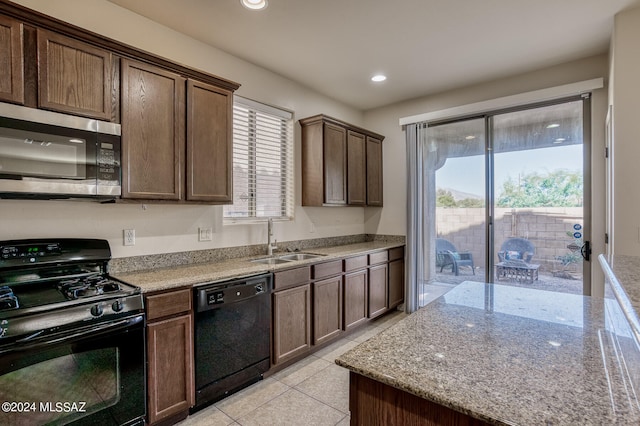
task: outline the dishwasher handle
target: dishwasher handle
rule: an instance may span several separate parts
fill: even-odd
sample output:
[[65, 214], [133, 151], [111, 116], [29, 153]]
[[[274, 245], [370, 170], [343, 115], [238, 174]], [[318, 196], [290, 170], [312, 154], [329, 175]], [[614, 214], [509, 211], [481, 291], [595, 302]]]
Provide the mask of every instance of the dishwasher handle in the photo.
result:
[[197, 287], [194, 290], [196, 312], [201, 312], [219, 308], [251, 298], [270, 294], [272, 289], [272, 274], [263, 274], [263, 275]]

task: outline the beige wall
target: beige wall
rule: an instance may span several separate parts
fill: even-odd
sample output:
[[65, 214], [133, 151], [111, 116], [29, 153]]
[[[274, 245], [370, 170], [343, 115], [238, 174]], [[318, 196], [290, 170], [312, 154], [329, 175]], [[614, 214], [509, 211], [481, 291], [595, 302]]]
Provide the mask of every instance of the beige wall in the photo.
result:
[[[384, 152], [384, 207], [381, 211], [365, 209], [365, 229], [367, 233], [398, 234], [405, 234], [406, 222], [406, 156], [404, 132], [399, 125], [399, 118], [436, 111], [502, 97], [606, 76], [608, 68], [607, 55], [596, 56], [514, 76], [416, 99], [365, 112], [365, 126], [386, 136], [383, 146]], [[594, 91], [592, 99], [592, 159], [591, 163], [592, 177], [592, 233], [593, 253], [597, 255], [605, 251], [604, 238], [605, 204], [605, 162], [602, 154], [604, 150], [604, 126], [607, 104], [607, 88]], [[596, 260], [591, 266], [593, 280], [592, 294], [599, 295], [603, 293], [603, 276]]]
[[640, 7], [618, 14], [615, 18], [615, 26], [611, 44], [610, 77], [612, 83], [609, 102], [612, 106], [613, 114], [613, 128], [614, 138], [612, 146], [612, 157], [614, 174], [613, 253], [620, 255], [640, 256], [640, 191], [638, 187], [638, 166], [640, 159], [640, 86], [638, 82], [640, 74]]
[[[177, 206], [148, 204], [144, 210], [141, 205], [102, 205], [84, 202], [56, 201], [0, 201], [0, 239], [59, 236], [104, 238], [109, 240], [115, 257], [266, 243], [266, 224], [222, 225], [222, 206]], [[18, 0], [17, 3], [114, 39], [198, 69], [241, 83], [238, 94], [258, 101], [295, 111], [295, 120], [319, 113], [335, 116], [361, 126], [363, 119], [362, 112], [346, 106], [271, 72], [246, 62], [153, 22], [105, 0]], [[364, 233], [364, 208], [302, 208], [300, 187], [297, 183], [295, 220], [291, 222], [279, 222], [274, 225], [275, 238], [280, 241]], [[214, 242], [197, 242], [197, 227], [214, 227]], [[122, 245], [122, 229], [136, 229], [137, 244], [131, 248]], [[296, 161], [296, 182], [300, 183], [300, 126], [295, 124]]]

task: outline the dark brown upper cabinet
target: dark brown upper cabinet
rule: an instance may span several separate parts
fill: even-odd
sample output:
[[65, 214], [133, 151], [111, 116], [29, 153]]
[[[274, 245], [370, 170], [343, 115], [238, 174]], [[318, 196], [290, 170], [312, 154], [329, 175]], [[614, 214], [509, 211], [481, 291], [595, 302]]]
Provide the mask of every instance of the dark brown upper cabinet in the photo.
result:
[[185, 79], [176, 74], [157, 67], [130, 60], [122, 59], [122, 164], [123, 182], [122, 197], [137, 199], [181, 200], [183, 196], [183, 180], [185, 140]]
[[348, 131], [347, 144], [347, 155], [348, 173], [347, 177], [348, 189], [348, 205], [366, 205], [366, 172], [367, 164], [365, 135], [352, 131]]
[[366, 204], [370, 206], [383, 206], [383, 170], [382, 147], [382, 140], [367, 135], [366, 142]]
[[342, 205], [347, 204], [347, 174], [346, 139], [346, 130], [338, 126], [328, 123], [324, 123], [322, 150], [323, 164], [324, 192], [324, 203], [332, 205]]
[[38, 104], [40, 108], [89, 117], [107, 121], [111, 121], [112, 113], [112, 54], [108, 51], [94, 47], [86, 43], [47, 30], [37, 29], [38, 80]]
[[187, 80], [179, 75], [154, 66], [122, 59], [122, 106], [123, 198], [135, 199], [187, 201], [216, 204], [232, 202], [232, 154], [233, 148], [232, 125], [233, 91], [193, 80]]
[[[383, 136], [339, 120], [321, 114], [300, 120], [302, 132], [302, 206], [338, 206], [342, 205], [357, 206], [382, 206], [382, 144]], [[370, 146], [373, 152], [367, 152]]]
[[231, 91], [207, 84], [188, 79], [187, 86], [187, 158], [186, 177], [187, 200], [202, 201], [217, 203], [233, 203], [232, 189], [233, 141], [233, 97]]
[[0, 101], [24, 104], [24, 61], [23, 38], [23, 26], [21, 22], [4, 16], [0, 16]]
[[122, 199], [127, 200], [219, 204], [232, 202], [233, 93], [240, 84], [176, 63], [92, 32], [60, 21], [11, 2], [0, 1], [0, 101], [16, 103], [32, 108], [39, 108], [114, 122], [122, 124]]

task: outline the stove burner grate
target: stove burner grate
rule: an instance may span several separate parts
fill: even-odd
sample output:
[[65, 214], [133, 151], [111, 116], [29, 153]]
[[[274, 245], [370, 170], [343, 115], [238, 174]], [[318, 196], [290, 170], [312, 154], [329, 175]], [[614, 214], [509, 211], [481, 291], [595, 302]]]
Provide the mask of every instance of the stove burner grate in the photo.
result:
[[16, 309], [19, 308], [18, 300], [9, 286], [3, 285], [5, 286], [0, 286], [0, 310]]
[[86, 277], [82, 277], [61, 281], [58, 285], [58, 289], [70, 300], [78, 299], [101, 295], [107, 293], [112, 293], [120, 290], [119, 284], [101, 275], [97, 274]]

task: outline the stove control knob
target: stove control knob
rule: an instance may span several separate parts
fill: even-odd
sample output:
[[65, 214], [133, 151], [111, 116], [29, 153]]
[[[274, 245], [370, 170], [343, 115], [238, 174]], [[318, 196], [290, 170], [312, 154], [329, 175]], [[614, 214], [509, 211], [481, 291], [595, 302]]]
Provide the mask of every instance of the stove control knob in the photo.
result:
[[93, 316], [97, 317], [103, 314], [103, 307], [100, 305], [95, 305], [91, 307], [90, 311]]
[[112, 305], [112, 309], [114, 312], [118, 312], [122, 311], [124, 307], [121, 301], [117, 300]]

